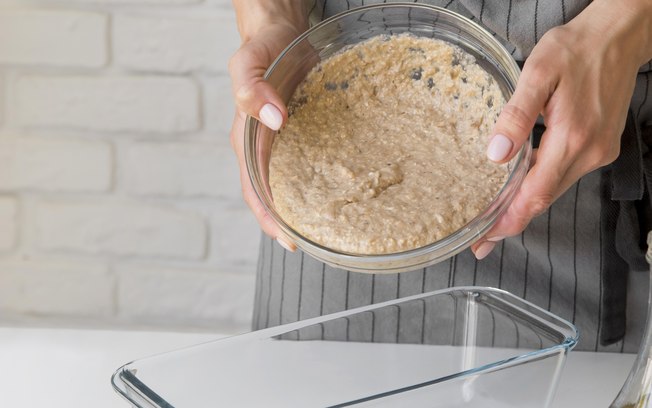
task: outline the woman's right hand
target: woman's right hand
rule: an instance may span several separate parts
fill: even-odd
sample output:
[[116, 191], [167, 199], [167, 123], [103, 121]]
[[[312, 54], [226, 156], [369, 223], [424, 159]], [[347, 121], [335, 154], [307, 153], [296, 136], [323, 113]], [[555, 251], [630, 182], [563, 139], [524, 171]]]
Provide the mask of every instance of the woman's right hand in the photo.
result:
[[244, 199], [256, 217], [264, 232], [289, 250], [294, 250], [295, 246], [282, 236], [281, 230], [265, 210], [254, 191], [250, 180], [244, 159], [244, 124], [247, 115], [255, 117], [272, 130], [279, 130], [287, 118], [287, 108], [274, 88], [263, 79], [265, 71], [282, 50], [303, 31], [307, 28], [307, 13], [304, 0], [234, 0], [238, 26], [242, 40], [241, 47], [229, 60], [229, 69], [236, 106], [236, 112], [230, 134], [231, 143], [239, 162], [241, 184]]

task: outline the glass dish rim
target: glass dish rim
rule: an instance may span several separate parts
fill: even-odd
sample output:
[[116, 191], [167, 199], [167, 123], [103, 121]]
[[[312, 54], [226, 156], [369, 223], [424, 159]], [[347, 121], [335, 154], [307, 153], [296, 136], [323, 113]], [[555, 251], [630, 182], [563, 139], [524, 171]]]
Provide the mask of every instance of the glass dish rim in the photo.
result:
[[[559, 353], [567, 353], [577, 345], [580, 336], [579, 329], [573, 324], [567, 320], [503, 289], [486, 286], [454, 286], [355, 308], [299, 321], [240, 334], [233, 335], [141, 358], [127, 363], [118, 368], [111, 376], [111, 383], [114, 391], [129, 402], [135, 404], [134, 397], [128, 395], [127, 388], [136, 393], [138, 397], [156, 407], [165, 407], [169, 405], [166, 401], [153, 390], [139, 380], [129, 369], [132, 364], [163, 356], [170, 353], [187, 351], [219, 342], [223, 344], [233, 342], [263, 340], [299, 329], [344, 317], [432, 296], [440, 296], [452, 292], [489, 293], [506, 297], [512, 306], [526, 312], [525, 306], [533, 309], [554, 321], [558, 328], [552, 327], [550, 323], [545, 324], [564, 336], [564, 340], [554, 345], [501, 359], [439, 378], [435, 381], [429, 382], [426, 386], [448, 381], [455, 380], [508, 368]], [[161, 401], [160, 405], [153, 400]]]
[[[284, 235], [289, 238], [299, 247], [324, 262], [354, 271], [384, 273], [413, 269], [424, 265], [424, 261], [416, 264], [394, 266], [383, 268], [378, 266], [388, 261], [392, 263], [413, 259], [421, 259], [431, 253], [450, 248], [442, 260], [457, 254], [477, 240], [493, 226], [498, 217], [504, 213], [513, 199], [528, 170], [532, 149], [532, 132], [517, 154], [509, 163], [512, 167], [504, 184], [484, 210], [475, 216], [472, 220], [444, 238], [420, 247], [398, 252], [382, 254], [359, 254], [336, 250], [309, 239], [288, 224], [273, 208], [271, 197], [263, 187], [265, 184], [260, 175], [255, 142], [261, 122], [247, 114], [244, 130], [244, 156], [250, 182], [258, 199], [267, 213], [278, 226]], [[395, 8], [424, 9], [444, 14], [464, 24], [484, 39], [483, 46], [489, 46], [504, 59], [498, 62], [508, 76], [509, 87], [515, 87], [520, 71], [516, 62], [506, 49], [485, 29], [475, 22], [459, 14], [442, 7], [419, 3], [396, 2], [361, 6], [334, 15], [309, 28], [289, 44], [272, 63], [266, 71], [263, 78], [267, 80], [286, 55], [315, 32], [330, 24], [352, 15], [376, 9]], [[335, 264], [330, 257], [338, 257]]]

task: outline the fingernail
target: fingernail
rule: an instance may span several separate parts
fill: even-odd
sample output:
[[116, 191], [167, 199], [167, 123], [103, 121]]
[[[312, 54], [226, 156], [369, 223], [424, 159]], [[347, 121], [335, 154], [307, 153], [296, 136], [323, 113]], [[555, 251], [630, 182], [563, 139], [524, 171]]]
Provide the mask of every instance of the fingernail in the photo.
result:
[[278, 130], [282, 125], [283, 117], [280, 111], [272, 104], [268, 103], [263, 106], [260, 110], [259, 115], [261, 121], [268, 127], [273, 130]]
[[505, 238], [505, 236], [498, 236], [494, 237], [486, 238], [488, 240], [486, 241], [497, 242], [504, 240]]
[[281, 237], [277, 237], [276, 240], [283, 248], [291, 252], [294, 252], [294, 249], [292, 245], [291, 245]]
[[494, 242], [486, 241], [485, 241], [478, 247], [475, 253], [475, 255], [478, 260], [484, 259], [494, 248], [496, 244]]
[[487, 157], [491, 160], [496, 162], [504, 160], [508, 155], [511, 151], [513, 147], [513, 142], [507, 137], [501, 134], [494, 135], [489, 144], [487, 150]]

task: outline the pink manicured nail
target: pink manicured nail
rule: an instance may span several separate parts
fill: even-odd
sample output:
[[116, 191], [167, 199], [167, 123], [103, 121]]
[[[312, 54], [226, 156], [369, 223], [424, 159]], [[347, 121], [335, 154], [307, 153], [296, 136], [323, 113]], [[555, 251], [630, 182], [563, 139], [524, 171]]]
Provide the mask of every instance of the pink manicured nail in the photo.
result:
[[487, 157], [491, 160], [497, 162], [504, 160], [508, 155], [511, 151], [513, 147], [513, 143], [510, 139], [505, 136], [501, 134], [494, 135], [489, 144], [487, 150]]
[[281, 128], [283, 120], [283, 117], [280, 111], [272, 104], [268, 103], [263, 106], [260, 111], [259, 115], [261, 122], [271, 129], [273, 130], [277, 130]]
[[487, 241], [496, 242], [503, 241], [501, 240], [505, 239], [505, 236], [498, 236], [494, 237], [487, 238], [486, 237]]
[[293, 246], [291, 245], [281, 237], [277, 237], [276, 240], [283, 248], [291, 252], [294, 252]]
[[478, 247], [475, 253], [476, 259], [480, 260], [484, 258], [489, 255], [489, 254], [494, 248], [496, 244], [494, 242], [486, 241], [485, 241]]

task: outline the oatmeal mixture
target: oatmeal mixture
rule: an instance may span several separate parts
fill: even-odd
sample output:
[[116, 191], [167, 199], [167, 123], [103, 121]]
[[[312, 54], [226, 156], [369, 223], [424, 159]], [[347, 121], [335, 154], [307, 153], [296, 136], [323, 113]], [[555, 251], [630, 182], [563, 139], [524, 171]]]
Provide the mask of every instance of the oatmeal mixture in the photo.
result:
[[276, 209], [286, 222], [307, 238], [332, 249], [357, 254], [378, 254], [398, 252], [423, 246], [443, 238], [467, 224], [482, 211], [495, 196], [506, 180], [507, 167], [490, 162], [485, 155], [488, 136], [505, 101], [497, 83], [464, 51], [443, 41], [404, 35], [379, 36], [353, 46], [323, 61], [312, 70], [296, 91], [289, 105], [290, 116], [286, 126], [275, 138], [270, 165], [270, 185]]

